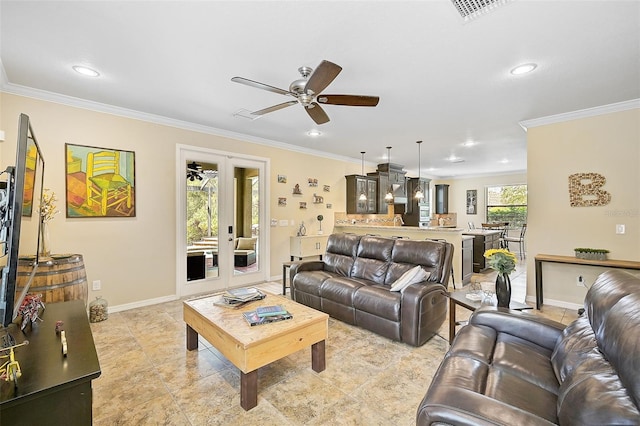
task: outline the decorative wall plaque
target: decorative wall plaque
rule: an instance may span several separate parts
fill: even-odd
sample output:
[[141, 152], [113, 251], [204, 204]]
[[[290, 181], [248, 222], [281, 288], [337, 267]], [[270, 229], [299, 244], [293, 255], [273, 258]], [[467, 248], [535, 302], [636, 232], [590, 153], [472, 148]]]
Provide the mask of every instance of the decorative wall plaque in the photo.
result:
[[596, 173], [577, 173], [569, 176], [569, 187], [570, 205], [574, 207], [603, 206], [608, 204], [611, 200], [611, 194], [604, 190], [600, 189], [607, 182], [603, 175]]

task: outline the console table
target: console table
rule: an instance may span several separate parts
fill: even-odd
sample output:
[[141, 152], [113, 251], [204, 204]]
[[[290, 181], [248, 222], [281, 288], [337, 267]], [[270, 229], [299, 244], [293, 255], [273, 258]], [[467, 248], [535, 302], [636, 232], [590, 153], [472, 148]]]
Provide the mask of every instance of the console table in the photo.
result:
[[[26, 327], [24, 334], [14, 323], [7, 328], [18, 343], [29, 339], [29, 344], [15, 349], [15, 356], [21, 367], [22, 375], [18, 380], [18, 388], [14, 388], [13, 382], [0, 381], [0, 423], [8, 425], [92, 425], [92, 394], [91, 381], [100, 376], [101, 371], [84, 303], [80, 300], [55, 303], [46, 303], [46, 308], [41, 316], [43, 321]], [[63, 356], [61, 346], [60, 335], [55, 333], [55, 325], [58, 320], [63, 321], [68, 347], [68, 356]]]
[[535, 269], [536, 291], [536, 309], [539, 309], [543, 303], [543, 289], [542, 262], [591, 266], [599, 266], [599, 267], [623, 269], [640, 270], [640, 262], [636, 261], [622, 260], [596, 260], [582, 259], [571, 256], [565, 256], [545, 254], [539, 254], [535, 256]]

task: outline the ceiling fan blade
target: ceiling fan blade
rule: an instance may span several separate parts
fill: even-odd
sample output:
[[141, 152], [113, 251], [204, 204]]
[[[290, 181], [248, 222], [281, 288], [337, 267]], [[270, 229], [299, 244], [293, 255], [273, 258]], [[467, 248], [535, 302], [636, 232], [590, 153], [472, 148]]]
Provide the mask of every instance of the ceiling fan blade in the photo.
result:
[[284, 95], [295, 96], [294, 94], [286, 90], [275, 87], [262, 83], [251, 80], [241, 77], [234, 77], [230, 80], [233, 82], [244, 84], [252, 87], [257, 88]]
[[348, 106], [365, 106], [372, 107], [377, 105], [379, 101], [379, 97], [375, 96], [351, 95], [328, 95], [322, 94], [317, 97], [316, 101], [323, 104], [341, 105]]
[[312, 92], [315, 94], [319, 94], [332, 82], [341, 71], [343, 68], [329, 61], [323, 60], [313, 72], [309, 78], [305, 86], [305, 92]]
[[266, 108], [258, 111], [252, 112], [250, 113], [253, 115], [262, 115], [279, 110], [298, 103], [298, 101], [289, 101], [284, 103], [283, 103]]
[[318, 103], [313, 102], [308, 106], [304, 107], [310, 117], [319, 125], [324, 124], [330, 121], [329, 117], [321, 107]]

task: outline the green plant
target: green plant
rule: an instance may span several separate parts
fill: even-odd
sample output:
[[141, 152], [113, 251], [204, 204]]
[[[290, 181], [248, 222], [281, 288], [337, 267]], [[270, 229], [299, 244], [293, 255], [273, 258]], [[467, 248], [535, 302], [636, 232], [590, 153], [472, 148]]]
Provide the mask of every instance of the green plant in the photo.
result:
[[501, 274], [509, 274], [515, 270], [516, 258], [514, 254], [505, 249], [490, 249], [485, 251], [484, 256], [487, 260], [488, 266], [496, 271]]

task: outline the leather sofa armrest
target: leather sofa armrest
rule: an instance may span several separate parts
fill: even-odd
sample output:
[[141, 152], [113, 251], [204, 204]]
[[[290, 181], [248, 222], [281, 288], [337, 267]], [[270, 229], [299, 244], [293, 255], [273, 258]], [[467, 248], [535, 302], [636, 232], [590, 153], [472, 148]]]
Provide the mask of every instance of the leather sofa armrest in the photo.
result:
[[[446, 288], [442, 284], [424, 281], [412, 284], [406, 287], [402, 293], [401, 304], [401, 327], [402, 341], [414, 346], [419, 346], [426, 342], [433, 334], [433, 330], [429, 330], [425, 328], [426, 323], [432, 320], [434, 315], [437, 316], [439, 312], [434, 312], [434, 305], [438, 303], [441, 299], [445, 299], [447, 294]], [[446, 311], [446, 303], [440, 302], [443, 306], [444, 311]]]
[[299, 272], [306, 271], [323, 270], [325, 265], [323, 261], [317, 260], [312, 261], [301, 261], [293, 263], [290, 268], [290, 283], [293, 283], [293, 279], [295, 275]]
[[558, 338], [566, 326], [563, 324], [555, 321], [525, 313], [504, 308], [490, 307], [485, 307], [475, 311], [470, 318], [469, 323], [474, 324], [488, 326], [499, 332], [509, 334], [532, 342], [550, 350], [554, 349]]
[[553, 425], [549, 421], [526, 411], [470, 390], [455, 386], [435, 386], [430, 389], [418, 408], [416, 418], [416, 426], [423, 426], [436, 424], [449, 425], [465, 425], [470, 426], [507, 424], [512, 425]]

